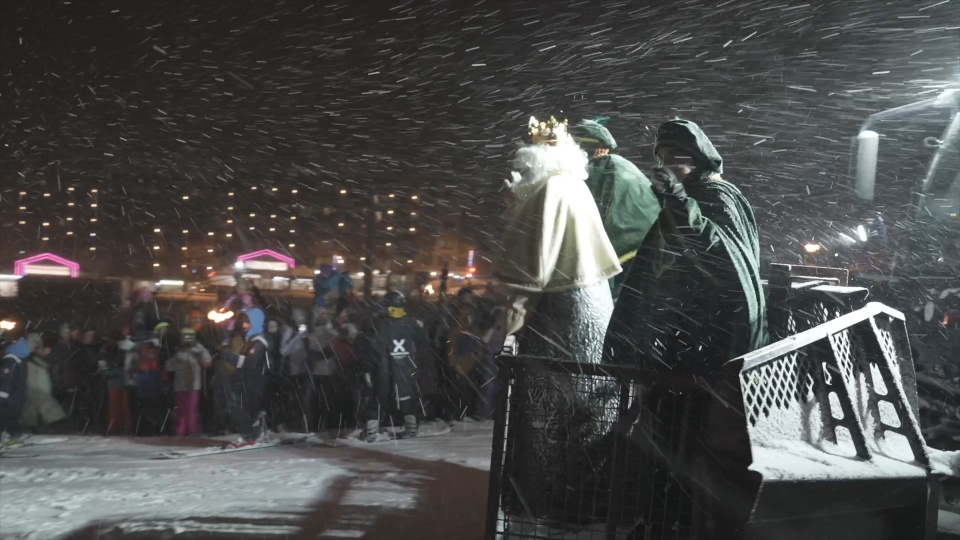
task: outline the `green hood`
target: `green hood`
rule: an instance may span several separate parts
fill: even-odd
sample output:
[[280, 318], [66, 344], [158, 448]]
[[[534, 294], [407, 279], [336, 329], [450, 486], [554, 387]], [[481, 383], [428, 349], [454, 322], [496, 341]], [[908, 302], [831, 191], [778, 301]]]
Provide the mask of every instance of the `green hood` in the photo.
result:
[[610, 117], [601, 117], [594, 120], [582, 120], [570, 130], [571, 135], [582, 147], [597, 146], [601, 146], [613, 150], [617, 148], [616, 142], [609, 130], [605, 126]]
[[677, 119], [662, 123], [658, 129], [656, 144], [654, 150], [655, 157], [660, 147], [672, 147], [688, 153], [692, 157], [699, 168], [722, 174], [723, 170], [723, 160], [716, 148], [698, 125], [690, 121]]

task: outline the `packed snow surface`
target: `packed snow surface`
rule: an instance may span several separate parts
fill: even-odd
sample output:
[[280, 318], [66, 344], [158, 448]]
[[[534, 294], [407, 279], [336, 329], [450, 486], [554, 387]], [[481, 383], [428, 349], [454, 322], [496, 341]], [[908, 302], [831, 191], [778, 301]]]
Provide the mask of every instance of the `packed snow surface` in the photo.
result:
[[491, 423], [462, 423], [449, 435], [363, 447], [325, 448], [301, 443], [220, 455], [173, 460], [152, 460], [159, 452], [207, 446], [207, 439], [70, 437], [64, 442], [20, 448], [0, 460], [0, 539], [151, 538], [481, 538], [492, 427]]

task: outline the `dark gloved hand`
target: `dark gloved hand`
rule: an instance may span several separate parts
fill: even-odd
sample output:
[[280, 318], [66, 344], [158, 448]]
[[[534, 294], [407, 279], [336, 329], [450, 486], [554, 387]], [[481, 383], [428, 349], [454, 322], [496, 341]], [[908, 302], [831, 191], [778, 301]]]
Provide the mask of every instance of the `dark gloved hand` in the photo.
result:
[[681, 200], [687, 197], [683, 184], [671, 169], [664, 167], [658, 167], [653, 170], [651, 181], [654, 189], [658, 195], [671, 195]]

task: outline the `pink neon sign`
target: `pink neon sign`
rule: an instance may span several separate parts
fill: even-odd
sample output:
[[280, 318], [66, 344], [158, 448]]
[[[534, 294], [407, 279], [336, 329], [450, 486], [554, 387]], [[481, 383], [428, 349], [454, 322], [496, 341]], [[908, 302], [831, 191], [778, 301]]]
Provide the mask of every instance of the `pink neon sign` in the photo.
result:
[[65, 266], [69, 268], [71, 277], [78, 277], [80, 265], [77, 263], [58, 256], [51, 253], [43, 253], [31, 257], [15, 261], [15, 268], [14, 273], [17, 275], [26, 276], [26, 266], [40, 262], [48, 261]]
[[292, 258], [268, 249], [262, 250], [242, 255], [237, 258], [237, 261], [242, 263], [248, 260], [266, 256], [266, 257], [270, 257], [287, 264], [291, 268], [295, 268], [295, 260]]

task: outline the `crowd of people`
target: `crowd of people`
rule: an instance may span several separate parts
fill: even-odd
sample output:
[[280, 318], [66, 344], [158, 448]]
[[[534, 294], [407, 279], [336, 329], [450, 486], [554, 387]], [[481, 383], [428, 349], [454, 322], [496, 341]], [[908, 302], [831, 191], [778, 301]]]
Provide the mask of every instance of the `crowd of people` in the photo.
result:
[[196, 304], [186, 313], [163, 319], [149, 290], [139, 291], [128, 305], [127, 326], [103, 333], [63, 323], [56, 333], [30, 327], [22, 321], [3, 335], [5, 353], [0, 371], [0, 430], [5, 440], [20, 440], [32, 433], [76, 433], [115, 436], [190, 436], [240, 433], [233, 446], [255, 444], [268, 430], [343, 435], [353, 432], [370, 441], [376, 440], [383, 425], [403, 426], [400, 437], [414, 436], [422, 419], [453, 421], [492, 417], [495, 383], [494, 354], [502, 349], [504, 338], [502, 308], [492, 292], [481, 294], [468, 287], [449, 297], [433, 302], [394, 291], [365, 302], [344, 291], [324, 291], [310, 308], [267, 303], [256, 288], [240, 284], [211, 318]]

